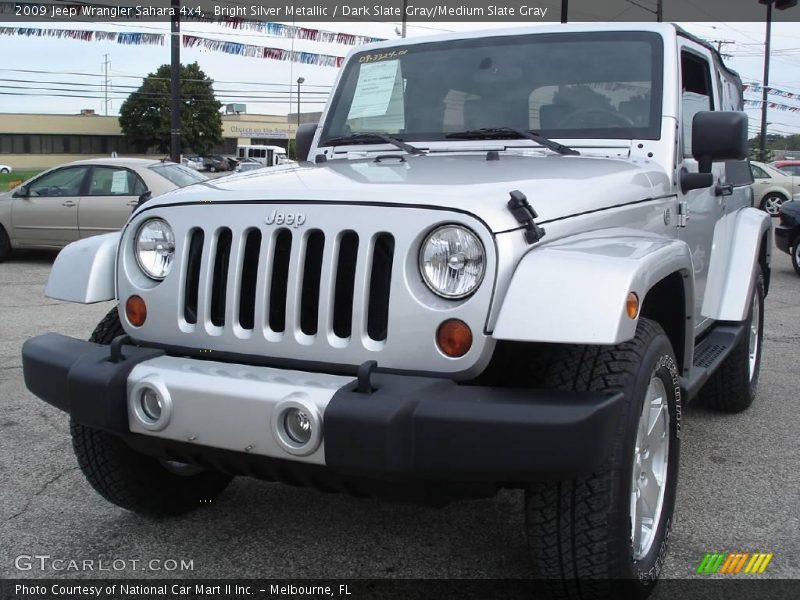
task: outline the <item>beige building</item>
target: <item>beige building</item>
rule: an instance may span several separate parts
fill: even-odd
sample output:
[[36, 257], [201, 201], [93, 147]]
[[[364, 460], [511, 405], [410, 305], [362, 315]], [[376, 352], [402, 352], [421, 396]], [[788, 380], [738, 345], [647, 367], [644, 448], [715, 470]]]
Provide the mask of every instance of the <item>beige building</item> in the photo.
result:
[[[101, 156], [109, 156], [115, 152], [121, 156], [137, 156], [122, 135], [117, 116], [98, 116], [94, 111], [88, 110], [76, 115], [30, 114], [20, 113], [0, 114], [0, 163], [9, 165], [16, 169], [42, 169], [75, 160]], [[214, 152], [235, 156], [237, 144], [266, 144], [287, 147], [289, 139], [294, 138], [296, 127], [296, 114], [292, 120], [282, 115], [239, 114], [223, 114], [223, 144]]]

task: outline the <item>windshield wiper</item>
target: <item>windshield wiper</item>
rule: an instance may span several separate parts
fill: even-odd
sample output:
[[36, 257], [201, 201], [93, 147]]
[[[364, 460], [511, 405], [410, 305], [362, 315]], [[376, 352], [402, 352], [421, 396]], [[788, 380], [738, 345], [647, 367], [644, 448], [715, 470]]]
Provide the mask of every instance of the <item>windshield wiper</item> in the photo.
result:
[[333, 145], [369, 144], [374, 143], [378, 140], [392, 145], [410, 154], [417, 155], [422, 155], [426, 153], [419, 148], [406, 143], [400, 140], [385, 134], [373, 133], [361, 133], [345, 136], [335, 137], [327, 139], [322, 143]]
[[484, 128], [447, 134], [445, 137], [449, 139], [460, 139], [464, 140], [485, 139], [507, 139], [510, 134], [514, 134], [520, 137], [534, 141], [540, 145], [563, 155], [580, 155], [580, 152], [576, 150], [545, 137], [534, 131], [518, 129], [511, 127], [501, 126], [503, 127]]

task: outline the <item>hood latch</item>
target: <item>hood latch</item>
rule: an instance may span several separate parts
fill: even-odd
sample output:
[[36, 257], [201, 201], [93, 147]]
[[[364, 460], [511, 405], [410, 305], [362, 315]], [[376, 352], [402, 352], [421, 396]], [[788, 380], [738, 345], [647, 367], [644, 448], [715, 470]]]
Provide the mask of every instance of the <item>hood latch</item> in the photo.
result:
[[506, 205], [516, 220], [525, 227], [524, 236], [527, 243], [532, 245], [539, 241], [546, 233], [545, 229], [537, 225], [534, 220], [538, 215], [529, 203], [526, 196], [518, 190], [510, 192], [511, 198]]

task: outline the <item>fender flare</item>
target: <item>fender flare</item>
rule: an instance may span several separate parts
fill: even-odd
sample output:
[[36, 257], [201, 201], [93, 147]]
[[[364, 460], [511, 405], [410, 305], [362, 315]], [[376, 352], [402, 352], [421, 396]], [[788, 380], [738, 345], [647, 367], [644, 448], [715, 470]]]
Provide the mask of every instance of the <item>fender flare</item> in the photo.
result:
[[[633, 339], [638, 319], [631, 319], [626, 312], [626, 301], [629, 293], [634, 292], [642, 303], [651, 288], [666, 277], [678, 273], [683, 277], [684, 297], [674, 299], [685, 304], [686, 315], [691, 315], [694, 298], [694, 284], [690, 249], [684, 241], [630, 229], [614, 228], [567, 237], [534, 249], [524, 256], [517, 267], [503, 302], [492, 334], [495, 339], [506, 340], [573, 344], [612, 345]], [[693, 338], [687, 334], [687, 343]], [[687, 320], [687, 330], [692, 323]]]
[[[713, 252], [709, 266], [709, 274], [701, 312], [702, 316], [716, 320], [738, 322], [743, 321], [746, 317], [755, 281], [754, 277], [755, 269], [761, 257], [762, 242], [767, 235], [765, 264], [769, 265], [773, 244], [773, 233], [771, 217], [763, 211], [748, 207], [727, 215], [717, 223], [714, 232], [713, 247], [725, 250]], [[765, 279], [770, 275], [764, 272]]]
[[59, 253], [52, 267], [45, 289], [45, 296], [58, 300], [86, 304], [112, 300], [116, 297], [115, 283], [116, 263], [116, 255], [121, 235], [120, 231], [107, 234], [95, 236], [69, 244]]

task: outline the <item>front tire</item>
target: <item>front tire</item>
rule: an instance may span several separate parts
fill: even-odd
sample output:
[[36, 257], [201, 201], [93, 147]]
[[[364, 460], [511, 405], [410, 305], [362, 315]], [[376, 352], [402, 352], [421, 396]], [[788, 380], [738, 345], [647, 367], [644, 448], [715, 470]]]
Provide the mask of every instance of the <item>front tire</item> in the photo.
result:
[[2, 225], [0, 225], [0, 262], [2, 262], [9, 258], [11, 254], [11, 244], [8, 235]]
[[[107, 432], [82, 425], [72, 420], [70, 426], [73, 448], [78, 464], [86, 479], [95, 490], [108, 501], [120, 507], [146, 516], [159, 517], [179, 515], [188, 512], [217, 497], [227, 487], [232, 477], [212, 469], [201, 469], [160, 460], [134, 451], [120, 438]], [[94, 343], [108, 344], [116, 337], [124, 333], [115, 307], [106, 316], [97, 326], [90, 339]]]
[[701, 389], [698, 398], [706, 406], [725, 412], [736, 413], [746, 410], [752, 403], [756, 395], [759, 378], [763, 339], [764, 297], [765, 298], [764, 278], [759, 266], [755, 275], [755, 286], [750, 302], [750, 308], [745, 323], [749, 325], [742, 338], [727, 358]]
[[583, 599], [644, 598], [650, 594], [664, 564], [671, 529], [678, 473], [681, 400], [677, 366], [669, 339], [657, 323], [641, 318], [634, 339], [616, 346], [567, 346], [553, 353], [545, 378], [547, 387], [564, 390], [622, 391], [624, 406], [614, 445], [606, 465], [591, 475], [570, 481], [533, 483], [525, 491], [526, 528], [535, 577], [549, 580], [551, 597]]
[[766, 212], [773, 217], [778, 217], [782, 204], [787, 201], [786, 197], [779, 193], [773, 192], [764, 196], [760, 205], [760, 209]]

